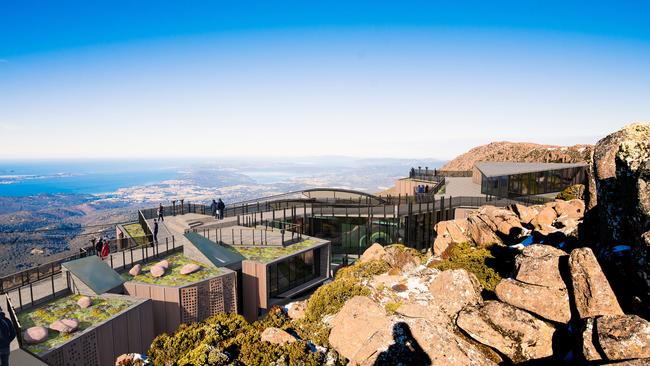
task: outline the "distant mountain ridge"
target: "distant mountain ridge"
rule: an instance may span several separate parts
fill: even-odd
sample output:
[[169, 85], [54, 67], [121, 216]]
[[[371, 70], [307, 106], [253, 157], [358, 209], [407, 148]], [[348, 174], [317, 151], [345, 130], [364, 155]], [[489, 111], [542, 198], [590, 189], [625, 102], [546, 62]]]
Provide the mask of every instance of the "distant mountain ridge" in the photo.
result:
[[471, 170], [475, 162], [483, 161], [506, 162], [533, 162], [556, 163], [568, 163], [587, 162], [590, 158], [594, 146], [588, 144], [569, 146], [546, 145], [531, 143], [510, 142], [504, 141], [502, 142], [494, 142], [476, 147], [463, 154], [460, 155], [442, 167], [443, 170]]

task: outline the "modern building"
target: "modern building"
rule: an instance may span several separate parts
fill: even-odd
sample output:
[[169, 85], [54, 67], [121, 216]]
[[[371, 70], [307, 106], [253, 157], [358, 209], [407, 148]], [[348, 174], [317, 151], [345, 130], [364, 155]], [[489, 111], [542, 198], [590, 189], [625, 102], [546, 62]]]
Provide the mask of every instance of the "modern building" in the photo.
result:
[[[191, 244], [185, 246], [195, 248], [194, 259], [201, 262], [208, 262], [217, 267], [228, 268], [238, 272], [239, 293], [242, 314], [250, 321], [256, 320], [273, 306], [288, 302], [291, 297], [320, 285], [329, 278], [330, 271], [331, 249], [329, 241], [301, 235], [293, 240], [280, 239], [281, 230], [269, 230], [259, 231], [256, 245], [252, 239], [256, 232], [250, 228], [239, 228], [238, 233], [245, 233], [246, 237], [227, 242], [227, 237], [209, 236], [209, 230], [205, 235], [200, 232], [190, 232], [184, 235]], [[189, 250], [186, 255], [192, 255]]]
[[474, 167], [472, 178], [475, 184], [480, 184], [482, 194], [505, 198], [512, 198], [542, 195], [559, 192], [572, 185], [585, 183], [587, 163], [534, 163], [512, 162], [477, 162]]
[[[169, 266], [162, 277], [153, 277], [149, 271], [157, 262], [151, 262], [143, 266], [141, 271], [136, 277], [126, 273], [122, 275], [125, 280], [124, 287], [126, 294], [138, 298], [153, 300], [153, 320], [155, 334], [172, 333], [183, 323], [192, 323], [201, 321], [219, 313], [237, 313], [237, 281], [236, 272], [229, 269], [203, 265], [188, 258], [181, 253], [175, 253], [158, 259], [166, 261]], [[187, 264], [194, 264], [200, 267], [196, 272], [188, 274], [181, 274], [181, 269]]]

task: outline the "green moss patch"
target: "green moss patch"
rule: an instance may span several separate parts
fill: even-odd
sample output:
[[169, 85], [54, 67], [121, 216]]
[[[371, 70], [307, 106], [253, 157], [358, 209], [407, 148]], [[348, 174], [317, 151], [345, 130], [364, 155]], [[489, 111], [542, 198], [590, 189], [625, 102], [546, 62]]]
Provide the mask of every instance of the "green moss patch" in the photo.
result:
[[[143, 266], [141, 273], [136, 276], [132, 276], [127, 273], [123, 274], [123, 278], [127, 281], [132, 281], [163, 286], [178, 287], [205, 280], [222, 275], [225, 271], [219, 268], [206, 266], [201, 263], [194, 261], [184, 256], [180, 252], [160, 259], [161, 260], [166, 259], [169, 263], [169, 267], [163, 276], [158, 278], [153, 277], [150, 273], [150, 268], [159, 261], [149, 263]], [[187, 275], [180, 274], [180, 269], [185, 265], [191, 263], [198, 264], [202, 268], [195, 272]]]
[[26, 349], [33, 353], [38, 354], [48, 351], [78, 336], [88, 329], [131, 307], [135, 302], [125, 297], [96, 297], [92, 298], [92, 304], [89, 308], [83, 309], [77, 305], [77, 300], [82, 296], [78, 295], [70, 295], [65, 297], [53, 300], [38, 307], [18, 314], [18, 318], [24, 330], [34, 326], [42, 326], [48, 328], [50, 324], [57, 320], [66, 318], [77, 319], [79, 322], [79, 327], [75, 332], [68, 334], [50, 330], [48, 338], [45, 342], [34, 345], [25, 345]]
[[457, 269], [463, 268], [476, 275], [481, 284], [486, 290], [493, 291], [498, 283], [501, 281], [501, 276], [490, 264], [495, 262], [495, 258], [489, 249], [479, 248], [473, 246], [468, 243], [460, 243], [447, 250], [448, 258], [440, 262], [433, 264], [432, 267], [440, 270]]
[[236, 246], [238, 247], [229, 246], [229, 248], [238, 252], [249, 260], [264, 263], [268, 263], [285, 256], [313, 247], [318, 241], [311, 239], [310, 239], [283, 247], [276, 246], [260, 247], [256, 247]]

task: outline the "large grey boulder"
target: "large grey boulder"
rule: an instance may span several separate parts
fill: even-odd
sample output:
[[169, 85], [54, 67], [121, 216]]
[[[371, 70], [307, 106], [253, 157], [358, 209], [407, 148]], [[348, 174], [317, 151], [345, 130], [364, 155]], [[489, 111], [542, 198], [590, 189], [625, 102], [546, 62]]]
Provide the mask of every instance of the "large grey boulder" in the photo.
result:
[[460, 312], [456, 321], [457, 325], [478, 342], [494, 348], [509, 358], [512, 362], [516, 363], [549, 357], [553, 355], [552, 341], [555, 329], [552, 325], [537, 318], [527, 312], [507, 304], [497, 301], [487, 301], [477, 307], [469, 307]]
[[569, 265], [573, 287], [573, 296], [579, 316], [584, 319], [604, 315], [624, 315], [616, 297], [595, 256], [590, 248], [579, 248], [572, 251], [569, 258]]

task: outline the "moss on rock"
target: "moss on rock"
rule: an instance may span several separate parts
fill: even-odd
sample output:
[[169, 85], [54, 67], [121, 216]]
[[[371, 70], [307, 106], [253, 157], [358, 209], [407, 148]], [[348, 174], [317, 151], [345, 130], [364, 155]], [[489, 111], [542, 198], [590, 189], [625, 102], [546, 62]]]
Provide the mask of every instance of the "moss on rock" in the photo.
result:
[[448, 249], [448, 258], [442, 261], [431, 265], [432, 268], [436, 268], [442, 271], [450, 269], [457, 269], [462, 268], [476, 275], [484, 289], [491, 291], [495, 289], [497, 284], [501, 281], [501, 277], [495, 269], [488, 265], [489, 262], [494, 262], [495, 258], [492, 254], [489, 249], [474, 247], [468, 243], [460, 243]]

